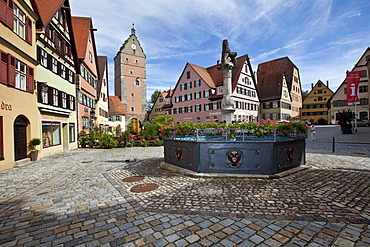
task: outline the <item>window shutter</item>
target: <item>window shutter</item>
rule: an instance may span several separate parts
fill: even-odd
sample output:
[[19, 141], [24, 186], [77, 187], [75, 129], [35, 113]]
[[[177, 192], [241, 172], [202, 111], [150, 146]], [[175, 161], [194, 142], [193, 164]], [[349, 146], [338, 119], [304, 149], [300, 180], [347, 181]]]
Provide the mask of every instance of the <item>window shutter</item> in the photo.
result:
[[8, 5], [6, 9], [7, 9], [7, 15], [6, 19], [7, 18], [6, 22], [9, 27], [13, 30], [14, 28], [14, 14], [13, 10], [14, 6], [13, 0], [9, 0], [8, 3]]
[[0, 0], [0, 21], [4, 22], [5, 24], [7, 21], [7, 4], [5, 0], [5, 2], [2, 0]]
[[53, 88], [52, 87], [48, 87], [48, 104], [50, 105], [54, 105], [53, 102]]
[[62, 40], [61, 43], [61, 51], [64, 56], [66, 54], [65, 49], [66, 45], [64, 40]]
[[61, 75], [61, 64], [58, 60], [57, 65], [57, 73], [60, 77]]
[[62, 91], [58, 91], [58, 105], [63, 108], [62, 99], [63, 92]]
[[44, 103], [42, 100], [42, 87], [43, 87], [42, 83], [37, 83], [37, 91], [38, 103]]
[[9, 54], [8, 55], [8, 67], [7, 65], [8, 71], [8, 85], [13, 86], [11, 87], [15, 87], [15, 58]]
[[70, 103], [70, 97], [71, 97], [68, 93], [66, 96], [66, 109], [70, 109], [70, 105], [71, 101]]
[[27, 92], [29, 92], [33, 94], [34, 92], [34, 69], [28, 66], [27, 67], [27, 73], [26, 77], [27, 81]]
[[37, 60], [40, 64], [41, 60], [41, 47], [37, 46]]
[[47, 67], [50, 71], [52, 68], [52, 55], [48, 54], [47, 55]]
[[26, 41], [30, 44], [32, 45], [32, 20], [28, 17], [26, 17]]
[[[8, 74], [7, 72], [8, 54], [2, 51], [0, 51], [1, 55], [0, 66], [0, 83], [7, 84], [8, 84]], [[0, 0], [1, 3], [3, 1], [1, 0]]]

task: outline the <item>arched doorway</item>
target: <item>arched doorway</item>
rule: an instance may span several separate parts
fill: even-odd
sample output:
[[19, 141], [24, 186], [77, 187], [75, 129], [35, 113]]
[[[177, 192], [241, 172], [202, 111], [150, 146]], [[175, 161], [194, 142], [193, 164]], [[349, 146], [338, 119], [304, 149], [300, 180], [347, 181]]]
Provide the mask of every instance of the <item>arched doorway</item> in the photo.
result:
[[14, 147], [15, 161], [22, 159], [27, 158], [27, 132], [28, 120], [23, 116], [19, 116], [15, 119], [14, 124]]

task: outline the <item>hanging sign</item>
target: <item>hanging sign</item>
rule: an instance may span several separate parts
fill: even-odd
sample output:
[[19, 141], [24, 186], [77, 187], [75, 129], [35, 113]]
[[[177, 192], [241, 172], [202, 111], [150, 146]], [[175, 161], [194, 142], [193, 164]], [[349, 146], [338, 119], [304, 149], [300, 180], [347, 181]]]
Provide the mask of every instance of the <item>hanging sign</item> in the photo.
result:
[[359, 102], [360, 100], [358, 96], [358, 88], [359, 82], [362, 72], [360, 71], [356, 71], [348, 72], [347, 70], [347, 75], [346, 80], [347, 84], [346, 95], [346, 102], [349, 103]]

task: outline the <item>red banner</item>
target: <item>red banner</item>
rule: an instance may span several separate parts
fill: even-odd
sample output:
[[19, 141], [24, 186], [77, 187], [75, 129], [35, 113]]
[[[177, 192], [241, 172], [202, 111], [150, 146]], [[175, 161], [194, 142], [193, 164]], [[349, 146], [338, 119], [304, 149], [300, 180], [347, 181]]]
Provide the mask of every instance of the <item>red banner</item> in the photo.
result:
[[347, 84], [346, 95], [346, 102], [348, 103], [359, 102], [360, 100], [358, 96], [358, 88], [359, 82], [362, 72], [360, 71], [356, 71], [348, 72], [347, 70], [347, 76], [346, 80]]

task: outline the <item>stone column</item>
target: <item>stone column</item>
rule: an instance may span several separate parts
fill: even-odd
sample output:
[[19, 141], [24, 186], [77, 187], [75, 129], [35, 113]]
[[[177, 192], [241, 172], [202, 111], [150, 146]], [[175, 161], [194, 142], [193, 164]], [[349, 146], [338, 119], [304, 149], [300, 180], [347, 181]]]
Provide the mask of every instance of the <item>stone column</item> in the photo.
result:
[[222, 70], [223, 78], [223, 98], [221, 103], [222, 107], [221, 111], [222, 115], [222, 121], [227, 123], [227, 124], [232, 122], [234, 118], [234, 111], [235, 113], [234, 103], [231, 97], [232, 93], [232, 69], [235, 68], [236, 58], [236, 52], [231, 52], [228, 46], [228, 40], [223, 40], [222, 60], [221, 65], [218, 69]]

